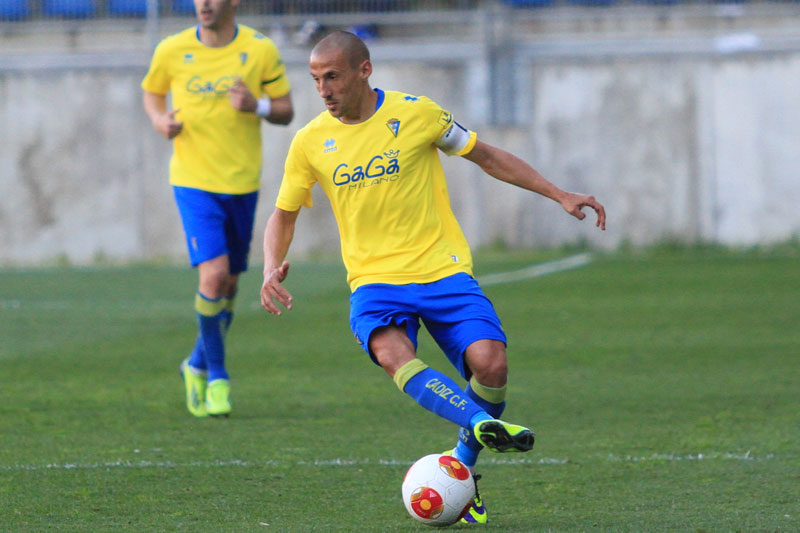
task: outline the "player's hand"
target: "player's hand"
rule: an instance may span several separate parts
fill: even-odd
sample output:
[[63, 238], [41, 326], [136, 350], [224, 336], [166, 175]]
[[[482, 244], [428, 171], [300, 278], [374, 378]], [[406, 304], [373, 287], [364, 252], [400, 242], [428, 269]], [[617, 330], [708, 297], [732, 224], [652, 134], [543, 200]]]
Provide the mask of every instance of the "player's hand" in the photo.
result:
[[164, 136], [168, 140], [172, 139], [182, 132], [183, 122], [176, 121], [176, 115], [181, 109], [173, 109], [162, 114], [155, 120], [154, 127], [157, 132]]
[[270, 270], [265, 270], [264, 275], [264, 279], [261, 290], [261, 304], [263, 308], [271, 314], [278, 315], [283, 314], [275, 302], [279, 303], [288, 310], [292, 310], [292, 305], [293, 299], [291, 295], [281, 284], [286, 278], [289, 270], [289, 263], [284, 261], [280, 267]]
[[257, 109], [257, 101], [249, 89], [238, 76], [233, 86], [229, 90], [231, 106], [240, 111], [249, 112], [255, 112]]
[[573, 193], [566, 193], [565, 197], [560, 202], [562, 206], [566, 211], [580, 220], [584, 219], [586, 215], [581, 210], [585, 207], [590, 207], [596, 212], [597, 216], [596, 226], [605, 231], [605, 226], [606, 216], [604, 207], [593, 196]]

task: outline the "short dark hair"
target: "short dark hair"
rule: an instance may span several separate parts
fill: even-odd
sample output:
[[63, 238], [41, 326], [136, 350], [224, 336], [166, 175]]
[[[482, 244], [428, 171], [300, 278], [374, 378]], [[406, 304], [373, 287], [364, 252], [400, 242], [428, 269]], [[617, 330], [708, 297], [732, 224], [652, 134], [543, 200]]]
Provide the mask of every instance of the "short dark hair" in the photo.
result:
[[366, 60], [370, 60], [370, 54], [368, 48], [362, 40], [351, 32], [341, 30], [337, 30], [329, 34], [319, 41], [313, 49], [311, 54], [321, 53], [336, 50], [342, 51], [345, 55], [345, 57], [352, 68], [357, 68]]

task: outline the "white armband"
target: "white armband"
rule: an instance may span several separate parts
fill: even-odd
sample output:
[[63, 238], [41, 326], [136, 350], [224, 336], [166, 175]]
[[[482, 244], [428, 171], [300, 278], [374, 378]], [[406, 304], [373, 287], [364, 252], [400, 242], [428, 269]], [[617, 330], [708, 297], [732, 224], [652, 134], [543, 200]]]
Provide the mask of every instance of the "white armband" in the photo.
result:
[[438, 140], [436, 144], [445, 154], [450, 155], [458, 154], [468, 146], [472, 135], [470, 131], [465, 128], [458, 123], [454, 121], [450, 127]]
[[258, 116], [266, 119], [269, 115], [271, 111], [271, 100], [267, 98], [262, 98], [257, 101], [257, 108], [255, 112]]

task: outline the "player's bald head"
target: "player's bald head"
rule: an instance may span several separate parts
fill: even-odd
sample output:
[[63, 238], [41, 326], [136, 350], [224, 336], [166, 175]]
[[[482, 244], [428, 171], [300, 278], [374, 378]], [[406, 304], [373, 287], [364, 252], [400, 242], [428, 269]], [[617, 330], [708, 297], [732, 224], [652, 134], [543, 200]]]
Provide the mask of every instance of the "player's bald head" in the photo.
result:
[[311, 52], [311, 57], [323, 55], [342, 53], [348, 64], [353, 68], [358, 68], [365, 60], [370, 60], [370, 56], [368, 48], [360, 38], [353, 34], [345, 31], [336, 31], [331, 33], [318, 42]]

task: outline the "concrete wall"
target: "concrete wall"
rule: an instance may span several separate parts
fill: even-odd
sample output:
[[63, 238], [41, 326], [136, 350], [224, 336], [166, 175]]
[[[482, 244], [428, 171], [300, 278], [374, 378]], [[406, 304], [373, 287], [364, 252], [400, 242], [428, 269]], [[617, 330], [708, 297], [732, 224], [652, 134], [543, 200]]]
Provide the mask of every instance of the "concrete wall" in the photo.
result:
[[[584, 242], [596, 248], [612, 248], [625, 241], [642, 245], [666, 239], [744, 245], [773, 242], [800, 236], [800, 149], [800, 99], [796, 98], [800, 69], [800, 52], [735, 55], [668, 55], [547, 59], [522, 58], [513, 63], [512, 93], [518, 118], [514, 126], [491, 126], [491, 77], [480, 57], [450, 61], [404, 60], [378, 50], [373, 85], [430, 96], [450, 108], [461, 122], [478, 131], [482, 139], [518, 154], [563, 188], [591, 192], [608, 207], [608, 230], [601, 234], [590, 221], [578, 222], [562, 212], [558, 205], [487, 177], [465, 159], [444, 157], [454, 208], [473, 248], [501, 241], [513, 246], [548, 246]], [[142, 110], [139, 85], [147, 64], [77, 69], [10, 69], [0, 72], [0, 264], [33, 264], [63, 257], [78, 264], [103, 259], [185, 258], [183, 235], [167, 181], [170, 144], [154, 132]], [[259, 263], [261, 234], [281, 179], [283, 159], [294, 132], [322, 109], [308, 76], [302, 52], [288, 62], [297, 116], [290, 127], [263, 126], [265, 153], [262, 194], [252, 258]], [[336, 228], [326, 200], [318, 193], [314, 210], [302, 212], [292, 254], [339, 249]]]

